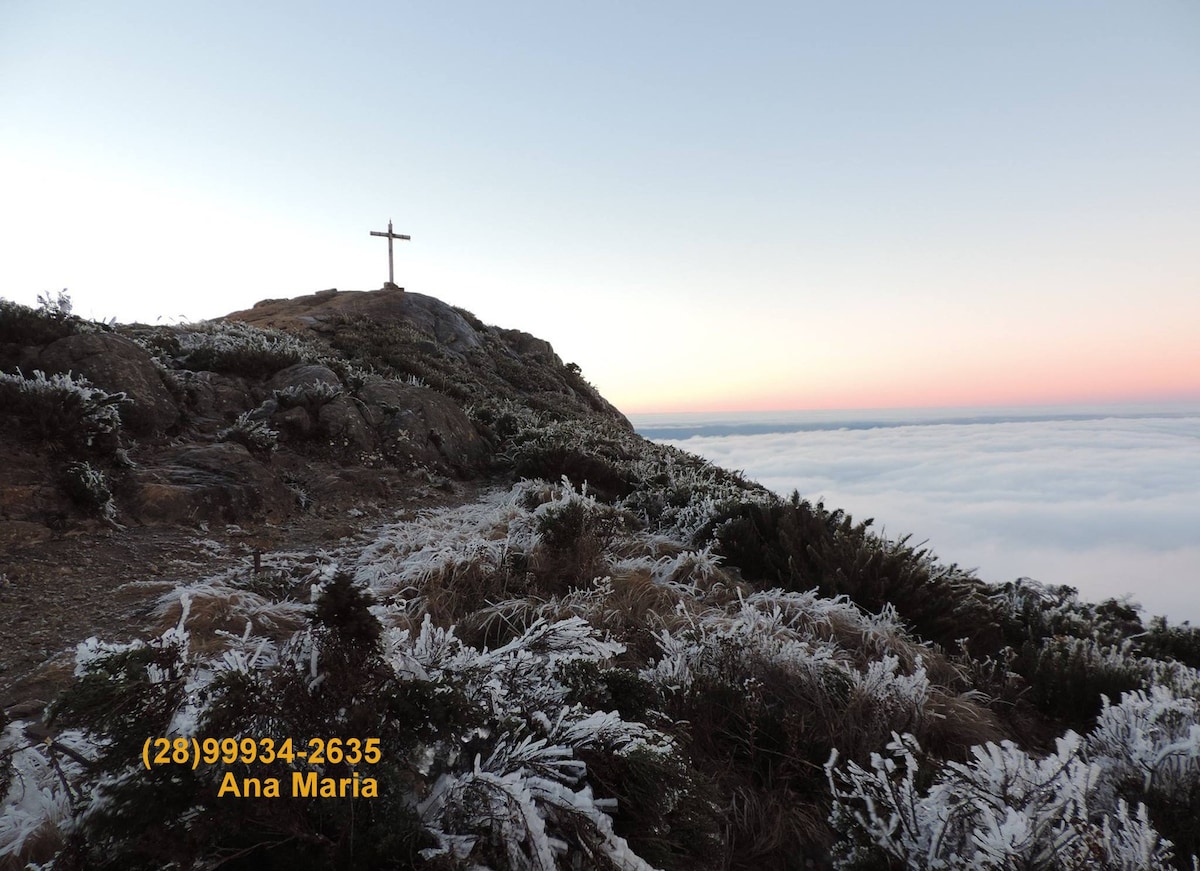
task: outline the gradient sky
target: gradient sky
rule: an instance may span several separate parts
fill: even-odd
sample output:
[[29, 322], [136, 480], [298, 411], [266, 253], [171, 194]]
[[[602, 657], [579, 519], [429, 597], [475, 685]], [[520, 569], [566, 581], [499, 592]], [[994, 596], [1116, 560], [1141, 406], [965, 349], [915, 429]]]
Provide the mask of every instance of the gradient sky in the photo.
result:
[[0, 295], [32, 304], [39, 292], [68, 288], [80, 314], [124, 320], [212, 318], [268, 297], [379, 287], [386, 276], [385, 243], [368, 235], [391, 219], [414, 241], [397, 244], [397, 283], [547, 339], [625, 412], [1200, 399], [1200, 4], [1186, 0], [705, 3], [164, 2], [0, 0]]

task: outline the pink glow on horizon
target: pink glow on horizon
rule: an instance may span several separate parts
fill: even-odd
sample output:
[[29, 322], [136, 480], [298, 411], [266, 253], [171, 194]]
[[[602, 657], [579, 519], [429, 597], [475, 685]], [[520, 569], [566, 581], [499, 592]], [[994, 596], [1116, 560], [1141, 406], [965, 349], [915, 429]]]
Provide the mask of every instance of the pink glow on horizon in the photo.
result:
[[1159, 389], [1094, 389], [1064, 390], [1052, 383], [1037, 389], [1027, 385], [1006, 390], [989, 390], [986, 394], [948, 390], [881, 392], [868, 389], [850, 390], [837, 394], [831, 391], [816, 391], [779, 394], [743, 394], [737, 397], [715, 395], [683, 401], [645, 401], [616, 405], [626, 414], [667, 413], [773, 412], [835, 410], [998, 407], [1172, 403], [1200, 402], [1200, 386]]
[[691, 385], [674, 395], [612, 397], [618, 407], [631, 413], [727, 412], [1112, 404], [1167, 403], [1200, 401], [1200, 352], [1178, 342], [1144, 343], [1136, 345], [1097, 347], [1085, 353], [1063, 347], [1057, 360], [1046, 347], [1021, 354], [959, 355], [943, 360], [899, 360], [893, 368], [861, 359], [858, 371], [843, 371], [825, 378], [806, 370], [789, 379], [777, 375], [744, 383], [708, 384], [708, 390]]

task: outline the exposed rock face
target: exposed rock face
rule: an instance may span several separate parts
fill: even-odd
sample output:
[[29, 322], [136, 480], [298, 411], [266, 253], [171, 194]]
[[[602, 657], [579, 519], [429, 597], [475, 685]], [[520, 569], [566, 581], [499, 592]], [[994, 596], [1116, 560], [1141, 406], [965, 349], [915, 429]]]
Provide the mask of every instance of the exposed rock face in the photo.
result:
[[284, 390], [290, 388], [302, 388], [311, 386], [315, 384], [325, 384], [335, 387], [341, 387], [341, 380], [332, 370], [325, 366], [314, 364], [298, 364], [282, 370], [272, 377], [266, 386], [271, 390]]
[[194, 425], [207, 423], [211, 426], [223, 426], [239, 414], [253, 408], [258, 403], [247, 379], [213, 372], [188, 372], [186, 382], [187, 404], [190, 418]]
[[380, 322], [404, 322], [430, 337], [444, 350], [460, 354], [480, 344], [478, 332], [458, 310], [433, 297], [396, 289], [385, 289], [377, 291], [322, 291], [315, 294], [288, 299], [265, 300], [258, 303], [251, 309], [230, 314], [226, 319], [242, 321], [258, 327], [290, 330], [311, 329], [322, 332], [341, 319], [349, 317], [365, 317]]
[[40, 369], [50, 374], [71, 372], [84, 376], [96, 386], [111, 392], [124, 392], [130, 401], [122, 405], [120, 412], [124, 425], [137, 435], [151, 435], [169, 430], [179, 422], [180, 412], [159, 368], [149, 354], [137, 344], [117, 334], [99, 332], [70, 335], [53, 342], [39, 351], [26, 354], [27, 370]]
[[136, 470], [133, 477], [137, 495], [134, 511], [138, 520], [149, 525], [209, 522], [235, 523], [258, 517], [284, 515], [293, 505], [295, 497], [281, 482], [270, 467], [254, 457], [241, 444], [219, 443], [210, 445], [185, 445], [171, 448], [160, 457], [154, 467]]
[[378, 378], [364, 386], [358, 394], [366, 406], [367, 419], [379, 430], [388, 450], [405, 451], [417, 462], [448, 465], [451, 469], [459, 473], [479, 466], [487, 454], [488, 446], [475, 427], [460, 407], [449, 398], [426, 388], [412, 387]]
[[395, 289], [365, 292], [329, 290], [291, 299], [262, 301], [250, 309], [233, 313], [225, 318], [257, 326], [318, 335], [335, 345], [355, 350], [378, 341], [392, 365], [406, 366], [439, 390], [468, 402], [481, 398], [509, 398], [572, 415], [598, 413], [632, 430], [628, 420], [579, 375], [578, 370], [565, 365], [549, 343], [522, 331], [486, 326], [472, 315], [432, 297]]

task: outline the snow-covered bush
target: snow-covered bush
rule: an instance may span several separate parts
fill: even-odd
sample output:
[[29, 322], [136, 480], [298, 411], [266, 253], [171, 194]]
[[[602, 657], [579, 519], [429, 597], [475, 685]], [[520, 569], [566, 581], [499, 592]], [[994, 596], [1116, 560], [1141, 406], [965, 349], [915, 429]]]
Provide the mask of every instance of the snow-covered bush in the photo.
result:
[[[937, 655], [904, 639], [893, 611], [871, 617], [843, 599], [823, 599], [816, 595], [772, 590], [739, 597], [722, 605], [681, 607], [675, 626], [659, 633], [660, 656], [641, 673], [664, 695], [664, 709], [673, 719], [686, 721], [692, 750], [735, 803], [730, 847], [734, 855], [787, 855], [819, 861], [828, 835], [820, 769], [833, 746], [852, 746], [860, 754], [880, 745], [894, 729], [942, 728], [947, 704], [953, 704], [957, 734], [938, 732], [940, 741], [959, 746], [986, 729], [987, 715], [942, 688], [931, 684], [924, 661]], [[857, 637], [861, 647], [839, 644]]]
[[1195, 698], [1177, 698], [1167, 686], [1155, 685], [1148, 690], [1125, 693], [1118, 704], [1113, 704], [1106, 696], [1094, 728], [1086, 738], [1090, 757], [1103, 764], [1109, 776], [1119, 781], [1139, 783], [1143, 792], [1157, 791], [1169, 798], [1185, 799], [1200, 788], [1200, 702]]
[[869, 769], [850, 761], [839, 768], [836, 751], [825, 765], [834, 800], [831, 823], [848, 837], [834, 849], [835, 868], [879, 867], [887, 857], [909, 869], [994, 869], [1126, 869], [1132, 871], [1173, 868], [1171, 843], [1156, 833], [1143, 804], [1133, 808], [1114, 792], [1102, 765], [1084, 759], [1084, 742], [1070, 731], [1058, 740], [1055, 752], [1040, 758], [1027, 754], [1010, 741], [976, 746], [966, 763], [951, 762], [924, 772], [919, 744], [911, 735], [894, 735], [884, 754], [872, 753]]
[[72, 785], [81, 779], [90, 760], [85, 754], [95, 752], [78, 731], [70, 730], [60, 733], [51, 742], [33, 740], [26, 736], [23, 723], [10, 723], [0, 734], [0, 867], [7, 867], [19, 857], [35, 861], [44, 861], [52, 857], [61, 842], [60, 828], [68, 823], [83, 797]]
[[[431, 760], [431, 770], [440, 770], [428, 797], [420, 805], [421, 819], [439, 841], [425, 856], [448, 855], [460, 861], [502, 855], [510, 868], [557, 869], [559, 857], [590, 856], [592, 868], [650, 869], [615, 832], [609, 816], [617, 802], [597, 798], [586, 780], [587, 765], [579, 756], [584, 750], [621, 757], [640, 750], [669, 759], [677, 752], [670, 738], [639, 723], [626, 722], [615, 712], [590, 711], [568, 700], [569, 687], [558, 678], [560, 668], [574, 661], [602, 661], [621, 651], [619, 646], [599, 639], [585, 621], [576, 618], [554, 623], [537, 622], [509, 644], [489, 652], [467, 648], [448, 630], [438, 629], [427, 616], [415, 638], [407, 630], [391, 636], [385, 649], [398, 672], [423, 680], [455, 685], [468, 698], [479, 700], [486, 726], [473, 729]], [[472, 754], [454, 749], [472, 743]]]
[[792, 590], [819, 589], [824, 596], [845, 595], [865, 610], [875, 613], [892, 606], [922, 640], [933, 642], [952, 652], [961, 649], [961, 639], [971, 638], [971, 650], [982, 656], [999, 650], [1003, 640], [997, 605], [988, 598], [986, 584], [955, 565], [942, 565], [928, 549], [909, 544], [907, 537], [891, 540], [871, 532], [872, 519], [857, 523], [845, 511], [827, 509], [822, 502], [813, 503], [793, 493], [790, 499], [767, 502], [743, 501], [726, 505], [695, 537], [696, 543], [712, 543], [713, 550], [740, 569], [746, 579], [762, 587], [781, 587]]
[[207, 370], [249, 377], [265, 378], [282, 369], [300, 362], [319, 362], [324, 353], [312, 344], [292, 334], [277, 330], [262, 329], [234, 321], [208, 321], [179, 328], [176, 332], [178, 354], [181, 363], [190, 369]]
[[776, 504], [779, 497], [742, 476], [719, 467], [699, 457], [669, 446], [646, 443], [646, 447], [636, 453], [630, 465], [632, 477], [638, 482], [637, 488], [622, 500], [622, 505], [645, 519], [651, 527], [681, 540], [704, 545], [708, 541], [700, 541], [700, 532], [710, 526], [720, 514], [734, 504]]
[[[98, 868], [207, 864], [243, 850], [262, 867], [329, 867], [353, 860], [371, 867], [441, 867], [649, 869], [636, 844], [668, 856], [702, 856], [717, 840], [716, 811], [670, 735], [645, 723], [583, 702], [593, 697], [579, 674], [606, 675], [623, 648], [578, 618], [536, 621], [506, 644], [491, 650], [472, 647], [426, 616], [419, 628], [384, 630], [371, 612], [371, 595], [342, 573], [315, 586], [305, 623], [290, 635], [264, 625], [252, 593], [235, 602], [213, 580], [183, 593], [177, 623], [149, 643], [106, 644], [92, 638], [77, 650], [76, 684], [52, 707], [53, 726], [77, 731], [72, 747], [89, 765], [65, 769], [61, 791], [51, 782], [47, 750], [23, 748], [15, 766], [10, 740], [0, 745], [1, 784], [14, 811], [0, 830], [0, 854], [30, 858], [33, 833], [53, 847], [57, 830], [70, 835], [70, 860]], [[282, 739], [303, 735], [379, 737], [382, 761], [356, 770], [377, 783], [378, 799], [361, 802], [228, 798], [226, 769], [238, 777], [277, 775], [287, 788], [292, 766], [142, 767], [142, 745], [147, 735], [189, 738], [229, 736]], [[302, 855], [269, 834], [281, 827], [309, 846]], [[350, 777], [348, 763], [328, 763], [321, 776]], [[252, 612], [240, 634], [217, 628]], [[646, 795], [652, 785], [672, 784], [669, 799]], [[14, 791], [34, 783], [36, 802]], [[189, 627], [204, 629], [204, 643], [194, 644]], [[226, 600], [234, 610], [225, 618], [213, 607]], [[604, 777], [593, 780], [588, 767], [594, 762]], [[632, 806], [621, 813], [624, 793]]]
[[303, 407], [313, 409], [318, 408], [344, 393], [342, 385], [321, 381], [314, 381], [309, 383], [300, 385], [294, 385], [274, 391], [274, 398], [279, 408], [284, 409], [295, 407]]
[[1112, 598], [1100, 604], [1081, 601], [1075, 588], [1064, 585], [1048, 585], [1029, 578], [1020, 578], [1015, 581], [994, 586], [988, 598], [998, 605], [1005, 627], [1007, 644], [1019, 647], [1022, 643], [1055, 635], [1067, 635], [1079, 638], [1091, 638], [1104, 645], [1119, 644], [1123, 639], [1141, 632], [1142, 628], [1136, 606]]
[[14, 301], [0, 299], [0, 345], [16, 345], [21, 346], [44, 345], [69, 335], [86, 332], [96, 332], [107, 329], [107, 325], [83, 319], [72, 314], [72, 302], [64, 290], [53, 294], [39, 294], [37, 308], [23, 305]]
[[68, 465], [65, 475], [67, 491], [77, 503], [88, 511], [111, 523], [115, 523], [117, 510], [107, 478], [103, 471], [93, 466], [88, 462], [76, 462]]
[[270, 427], [268, 423], [254, 417], [254, 412], [242, 412], [230, 427], [223, 429], [217, 433], [217, 440], [235, 442], [243, 445], [252, 453], [269, 456], [278, 446], [279, 433]]
[[1022, 645], [1011, 667], [1024, 678], [1027, 685], [1023, 697], [1039, 711], [1079, 731], [1088, 729], [1101, 708], [1103, 697], [1119, 698], [1123, 692], [1147, 687], [1164, 664], [1138, 656], [1130, 640], [1115, 644], [1103, 644], [1091, 638], [1080, 638], [1064, 635]]
[[37, 437], [48, 442], [60, 444], [70, 450], [111, 454], [119, 448], [121, 423], [118, 406], [127, 400], [124, 393], [110, 393], [94, 386], [85, 378], [70, 373], [49, 375], [37, 369], [27, 378], [19, 370], [14, 374], [0, 372], [0, 405], [30, 426]]

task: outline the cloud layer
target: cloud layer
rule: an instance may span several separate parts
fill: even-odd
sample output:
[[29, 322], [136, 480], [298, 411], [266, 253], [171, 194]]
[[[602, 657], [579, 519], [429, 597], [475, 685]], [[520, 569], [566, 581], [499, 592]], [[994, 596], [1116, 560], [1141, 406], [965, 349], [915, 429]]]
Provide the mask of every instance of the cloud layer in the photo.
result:
[[942, 560], [975, 569], [985, 581], [1005, 581], [1020, 576], [1077, 587], [1087, 600], [1128, 595], [1148, 612], [1200, 624], [1200, 415], [1173, 417], [1109, 417], [885, 426], [865, 429], [816, 430], [676, 439], [669, 443], [704, 456], [725, 467], [738, 469], [782, 495], [798, 489], [801, 495], [849, 511], [856, 519], [875, 518], [875, 527], [892, 537], [911, 533], [915, 541], [927, 541]]

